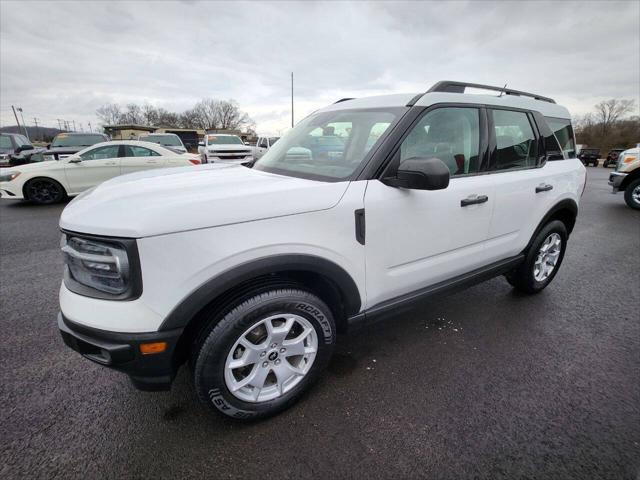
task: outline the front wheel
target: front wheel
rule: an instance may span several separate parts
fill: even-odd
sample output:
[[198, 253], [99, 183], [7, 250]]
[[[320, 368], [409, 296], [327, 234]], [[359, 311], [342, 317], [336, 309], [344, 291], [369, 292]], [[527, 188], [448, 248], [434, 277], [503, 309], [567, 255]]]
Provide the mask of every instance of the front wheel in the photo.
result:
[[311, 293], [296, 289], [275, 289], [265, 293], [257, 294], [240, 303], [219, 320], [213, 318], [210, 332], [205, 335], [195, 357], [194, 368], [194, 383], [199, 399], [210, 407], [228, 416], [240, 419], [256, 419], [271, 416], [291, 406], [318, 378], [328, 363], [335, 343], [335, 324], [331, 311], [324, 302]]
[[557, 273], [564, 257], [568, 236], [567, 230], [563, 222], [555, 220], [549, 223], [537, 234], [530, 247], [522, 264], [517, 268], [506, 275], [508, 281], [516, 289], [529, 294], [537, 293], [544, 289], [553, 279]]
[[626, 188], [624, 195], [625, 201], [630, 208], [636, 209], [640, 209], [640, 179], [637, 179], [629, 184]]
[[37, 178], [28, 182], [25, 186], [25, 198], [39, 205], [51, 204], [61, 202], [66, 196], [66, 192], [60, 183], [52, 179], [44, 178]]

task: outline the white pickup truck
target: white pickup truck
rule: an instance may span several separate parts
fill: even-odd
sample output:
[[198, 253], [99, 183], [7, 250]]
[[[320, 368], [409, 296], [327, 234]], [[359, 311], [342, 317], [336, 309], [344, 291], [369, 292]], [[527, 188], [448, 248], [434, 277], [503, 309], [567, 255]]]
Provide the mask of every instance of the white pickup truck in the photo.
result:
[[281, 137], [274, 137], [262, 136], [258, 138], [255, 148], [253, 146], [253, 151], [254, 159], [257, 160], [263, 156], [266, 151], [270, 149], [279, 139]]
[[203, 141], [199, 142], [198, 151], [201, 157], [202, 163], [226, 163], [246, 165], [252, 164], [254, 160], [252, 148], [244, 144], [239, 136], [227, 134], [205, 134]]

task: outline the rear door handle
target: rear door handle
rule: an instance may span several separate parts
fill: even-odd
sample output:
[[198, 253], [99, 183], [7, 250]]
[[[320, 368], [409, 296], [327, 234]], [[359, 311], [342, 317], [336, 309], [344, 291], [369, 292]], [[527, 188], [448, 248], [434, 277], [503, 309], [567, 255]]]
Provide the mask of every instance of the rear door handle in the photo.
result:
[[471, 195], [465, 199], [461, 200], [461, 207], [465, 207], [471, 205], [484, 203], [488, 201], [488, 196], [484, 195]]
[[553, 189], [553, 185], [549, 184], [541, 184], [536, 187], [535, 192], [538, 193], [549, 191]]

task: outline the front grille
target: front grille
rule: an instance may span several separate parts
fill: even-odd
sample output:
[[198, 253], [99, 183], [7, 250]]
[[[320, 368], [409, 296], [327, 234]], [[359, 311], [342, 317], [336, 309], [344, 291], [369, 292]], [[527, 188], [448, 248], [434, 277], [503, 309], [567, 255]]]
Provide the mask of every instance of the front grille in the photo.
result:
[[245, 150], [213, 150], [212, 153], [218, 155], [239, 155], [243, 157], [251, 154], [251, 151]]

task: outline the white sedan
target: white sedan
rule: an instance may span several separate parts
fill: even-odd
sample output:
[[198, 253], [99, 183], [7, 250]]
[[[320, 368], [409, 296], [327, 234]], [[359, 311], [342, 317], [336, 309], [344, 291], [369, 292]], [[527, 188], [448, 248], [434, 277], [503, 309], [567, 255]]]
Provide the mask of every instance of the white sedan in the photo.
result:
[[111, 178], [124, 174], [152, 169], [197, 165], [202, 163], [198, 155], [178, 153], [155, 143], [139, 141], [111, 141], [95, 144], [64, 159], [33, 163], [0, 170], [0, 193], [4, 199], [26, 199], [39, 204], [49, 204], [59, 202], [67, 196], [74, 196]]

